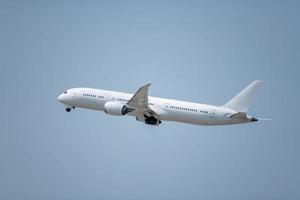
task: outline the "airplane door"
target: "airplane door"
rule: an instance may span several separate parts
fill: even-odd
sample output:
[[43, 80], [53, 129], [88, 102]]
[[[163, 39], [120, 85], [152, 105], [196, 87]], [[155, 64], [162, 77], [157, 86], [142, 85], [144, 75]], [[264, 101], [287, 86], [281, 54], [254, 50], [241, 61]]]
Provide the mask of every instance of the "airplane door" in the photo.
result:
[[98, 95], [97, 107], [101, 109], [104, 109], [104, 104], [108, 101], [110, 101], [110, 97], [111, 98], [108, 93], [105, 93], [103, 94], [99, 96]]
[[72, 96], [72, 99], [76, 99], [77, 95], [77, 92], [75, 91]]
[[165, 109], [169, 109], [170, 105], [169, 103], [165, 103], [164, 106]]
[[210, 115], [210, 118], [215, 118], [216, 116], [216, 110], [211, 110], [210, 113], [209, 117]]

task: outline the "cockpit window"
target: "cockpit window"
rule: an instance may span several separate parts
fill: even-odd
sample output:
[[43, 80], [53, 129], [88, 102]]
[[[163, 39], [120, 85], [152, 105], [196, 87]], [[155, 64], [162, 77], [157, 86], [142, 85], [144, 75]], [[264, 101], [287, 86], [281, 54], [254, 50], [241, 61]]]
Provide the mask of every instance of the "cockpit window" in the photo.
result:
[[64, 94], [67, 94], [67, 91], [65, 91]]

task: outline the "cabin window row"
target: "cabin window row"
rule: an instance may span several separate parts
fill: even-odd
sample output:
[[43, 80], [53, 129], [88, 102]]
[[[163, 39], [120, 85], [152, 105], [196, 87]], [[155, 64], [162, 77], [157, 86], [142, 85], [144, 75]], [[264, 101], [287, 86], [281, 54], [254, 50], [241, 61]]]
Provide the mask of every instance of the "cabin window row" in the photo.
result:
[[[174, 106], [170, 106], [171, 109], [183, 110], [195, 112], [198, 112], [198, 110], [197, 109], [193, 109], [181, 107]], [[203, 113], [208, 113], [208, 111], [199, 110], [199, 112]]]
[[[83, 96], [93, 97], [97, 97], [97, 95], [91, 94], [85, 94], [84, 92]], [[98, 98], [104, 98], [104, 96], [98, 96]]]
[[199, 110], [199, 112], [204, 113], [208, 113], [208, 111]]
[[196, 112], [198, 111], [195, 109], [186, 108], [182, 107], [172, 106], [169, 107], [172, 109], [174, 109], [183, 110]]
[[83, 96], [96, 97], [96, 95], [90, 94], [83, 94]]
[[116, 99], [119, 101], [130, 101], [125, 99], [120, 98]]

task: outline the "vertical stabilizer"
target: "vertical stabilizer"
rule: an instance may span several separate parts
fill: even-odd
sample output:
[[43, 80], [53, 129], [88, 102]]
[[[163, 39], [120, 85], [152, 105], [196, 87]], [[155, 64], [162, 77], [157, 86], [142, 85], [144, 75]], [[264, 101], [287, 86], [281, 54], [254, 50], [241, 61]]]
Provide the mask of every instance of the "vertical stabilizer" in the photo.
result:
[[253, 81], [253, 82], [230, 100], [222, 107], [228, 108], [235, 111], [240, 112], [247, 112], [248, 108], [249, 108], [252, 101], [253, 97], [255, 93], [262, 81]]

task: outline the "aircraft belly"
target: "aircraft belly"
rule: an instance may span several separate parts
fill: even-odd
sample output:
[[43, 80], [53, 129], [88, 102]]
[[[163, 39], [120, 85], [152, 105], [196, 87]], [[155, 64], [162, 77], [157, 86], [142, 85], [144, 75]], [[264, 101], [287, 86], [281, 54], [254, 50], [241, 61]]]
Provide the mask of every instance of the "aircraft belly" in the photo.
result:
[[82, 98], [80, 99], [75, 102], [74, 101], [74, 106], [77, 107], [89, 109], [96, 110], [104, 110], [104, 102], [102, 102], [96, 99], [94, 100]]
[[206, 118], [202, 116], [197, 113], [178, 112], [171, 112], [168, 117], [167, 116], [168, 121], [174, 121], [187, 123], [196, 124], [203, 124], [207, 123], [207, 119]]
[[202, 125], [227, 125], [231, 124], [246, 123], [239, 120], [234, 120], [226, 118], [212, 117], [211, 117], [208, 115], [196, 113], [175, 112], [168, 112], [170, 113], [162, 118], [161, 119], [161, 120], [172, 121], [187, 123], [191, 124]]

